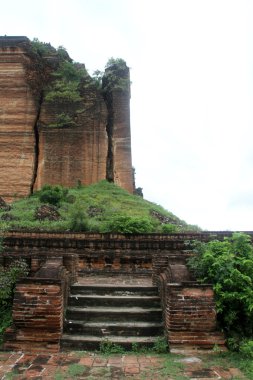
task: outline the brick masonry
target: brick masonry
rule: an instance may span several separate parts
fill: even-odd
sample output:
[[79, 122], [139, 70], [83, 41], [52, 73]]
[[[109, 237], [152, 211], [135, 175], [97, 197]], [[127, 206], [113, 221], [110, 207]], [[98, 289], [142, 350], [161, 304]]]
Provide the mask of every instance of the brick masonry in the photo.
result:
[[[22, 279], [18, 282], [14, 293], [13, 310], [13, 325], [6, 330], [4, 338], [5, 341], [4, 346], [5, 349], [39, 352], [47, 351], [54, 352], [58, 352], [60, 348], [60, 339], [62, 334], [63, 324], [64, 309], [66, 305], [69, 285], [75, 280], [75, 271], [72, 273], [64, 267], [62, 258], [52, 258], [47, 260], [36, 273], [34, 277], [30, 277]], [[72, 257], [73, 263], [75, 258]], [[69, 265], [69, 268], [73, 267]]]
[[[16, 37], [0, 36], [0, 100], [1, 104], [0, 123], [0, 173], [1, 177], [0, 194], [7, 201], [27, 196], [32, 192], [39, 189], [45, 184], [60, 184], [67, 187], [76, 186], [79, 182], [85, 185], [92, 184], [104, 179], [109, 179], [133, 194], [134, 188], [132, 170], [130, 124], [130, 88], [113, 90], [111, 95], [113, 100], [110, 109], [105, 100], [104, 92], [97, 88], [91, 80], [80, 85], [80, 100], [77, 105], [60, 101], [48, 102], [44, 98], [45, 83], [49, 83], [52, 74], [59, 66], [58, 58], [52, 50], [47, 56], [42, 57], [34, 53], [30, 41], [27, 37]], [[70, 111], [75, 126], [52, 127], [56, 124], [59, 115]], [[123, 72], [119, 74], [119, 78], [129, 79], [129, 69], [126, 65]], [[110, 129], [108, 128], [110, 113], [113, 117]]]
[[13, 326], [5, 332], [5, 349], [42, 351], [49, 350], [56, 353], [60, 348], [60, 340], [62, 331], [63, 315], [69, 289], [69, 285], [76, 281], [78, 274], [117, 275], [135, 274], [152, 277], [154, 284], [158, 286], [163, 308], [163, 315], [166, 333], [170, 347], [177, 347], [188, 346], [202, 348], [211, 348], [216, 344], [222, 347], [225, 343], [223, 335], [217, 331], [215, 306], [213, 292], [210, 286], [197, 284], [189, 273], [185, 264], [186, 260], [192, 253], [188, 241], [198, 239], [204, 241], [216, 238], [221, 240], [225, 236], [231, 236], [231, 233], [210, 233], [161, 235], [157, 234], [143, 235], [50, 233], [32, 232], [5, 232], [3, 263], [8, 264], [13, 258], [22, 257], [30, 264], [31, 276], [22, 280], [17, 284], [13, 307]]

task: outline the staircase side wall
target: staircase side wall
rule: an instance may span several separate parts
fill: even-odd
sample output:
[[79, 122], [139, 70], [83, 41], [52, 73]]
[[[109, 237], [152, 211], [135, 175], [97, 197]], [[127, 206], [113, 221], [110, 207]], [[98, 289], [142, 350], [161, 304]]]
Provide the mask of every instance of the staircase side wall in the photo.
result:
[[[58, 352], [60, 349], [60, 340], [62, 335], [64, 310], [67, 300], [70, 284], [76, 281], [75, 258], [72, 254], [64, 258], [59, 257], [48, 259], [37, 271], [34, 277], [24, 278], [19, 281], [15, 289], [13, 305], [13, 325], [5, 331], [4, 340], [4, 348], [8, 350], [17, 350], [37, 352]], [[39, 264], [37, 260], [34, 261], [34, 267]], [[63, 265], [65, 260], [66, 267]]]
[[20, 351], [44, 352], [42, 351], [58, 352], [60, 348], [60, 341], [63, 325], [64, 300], [62, 288], [62, 282], [59, 280], [53, 280], [30, 278], [32, 279], [25, 279], [18, 284], [15, 291], [13, 306], [13, 325], [6, 330], [4, 338], [4, 349], [11, 350]]

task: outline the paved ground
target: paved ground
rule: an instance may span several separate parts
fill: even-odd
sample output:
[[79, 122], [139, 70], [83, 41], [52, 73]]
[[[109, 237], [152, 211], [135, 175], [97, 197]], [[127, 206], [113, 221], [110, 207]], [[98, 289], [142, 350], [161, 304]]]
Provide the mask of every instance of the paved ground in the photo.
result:
[[[89, 380], [102, 379], [119, 379], [160, 380], [164, 379], [171, 380], [191, 379], [198, 380], [243, 379], [243, 376], [239, 370], [235, 368], [225, 369], [217, 366], [206, 369], [200, 357], [190, 356], [173, 357], [168, 361], [170, 354], [166, 356], [138, 355], [116, 355], [107, 357], [93, 353], [77, 352], [62, 353], [53, 355], [47, 354], [35, 355], [20, 353], [12, 353], [0, 352], [0, 379], [4, 380], [25, 380], [32, 379], [41, 380], [45, 379], [50, 380], [58, 380], [85, 379]], [[183, 364], [183, 370], [174, 368]]]

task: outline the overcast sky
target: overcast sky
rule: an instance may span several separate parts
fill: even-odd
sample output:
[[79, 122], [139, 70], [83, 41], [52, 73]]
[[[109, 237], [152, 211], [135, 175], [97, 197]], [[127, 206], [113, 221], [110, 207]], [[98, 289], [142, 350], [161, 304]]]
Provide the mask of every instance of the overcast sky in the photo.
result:
[[1, 13], [0, 35], [27, 35], [31, 40], [35, 37], [56, 47], [63, 45], [75, 61], [83, 62], [90, 73], [98, 69], [102, 71], [109, 57], [123, 57], [131, 69], [132, 90], [131, 107], [132, 153], [137, 186], [143, 187], [144, 197], [163, 206], [187, 222], [209, 230], [253, 230], [253, 0], [247, 0], [59, 0], [1, 0]]

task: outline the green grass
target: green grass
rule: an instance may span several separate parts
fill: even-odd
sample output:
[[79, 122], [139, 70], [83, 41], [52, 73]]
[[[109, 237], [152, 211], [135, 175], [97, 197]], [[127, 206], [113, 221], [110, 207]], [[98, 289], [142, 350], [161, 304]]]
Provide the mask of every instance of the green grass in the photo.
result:
[[[77, 210], [84, 214], [85, 220], [85, 226], [83, 230], [102, 233], [111, 232], [145, 232], [150, 233], [154, 232], [161, 233], [166, 230], [172, 232], [195, 231], [200, 229], [197, 227], [188, 225], [170, 212], [158, 205], [131, 194], [112, 183], [106, 181], [102, 181], [98, 183], [88, 186], [79, 186], [69, 189], [67, 197], [59, 203], [58, 210], [61, 216], [60, 220], [56, 221], [43, 220], [43, 221], [36, 220], [35, 215], [35, 211], [41, 204], [38, 192], [29, 197], [13, 202], [10, 211], [0, 210], [0, 229], [23, 229], [61, 231], [72, 230], [72, 221]], [[168, 218], [165, 224], [156, 218], [151, 212], [157, 213], [162, 217]], [[5, 221], [6, 213], [13, 219]]]
[[249, 358], [247, 358], [243, 355], [239, 353], [228, 351], [229, 352], [214, 353], [216, 354], [202, 356], [201, 358], [206, 367], [217, 366], [219, 366], [225, 369], [231, 368], [232, 367], [240, 369], [242, 373], [247, 377], [245, 378], [252, 380], [253, 378], [253, 360]]

